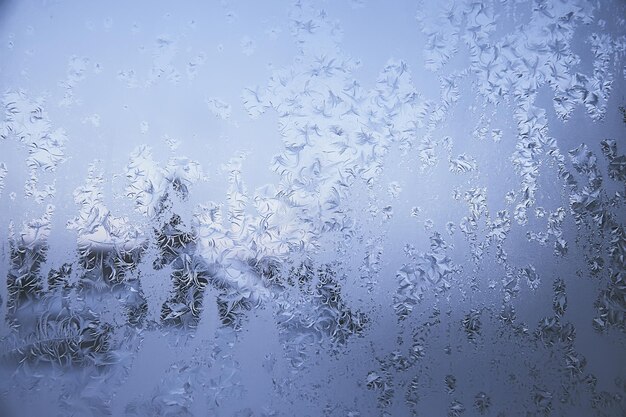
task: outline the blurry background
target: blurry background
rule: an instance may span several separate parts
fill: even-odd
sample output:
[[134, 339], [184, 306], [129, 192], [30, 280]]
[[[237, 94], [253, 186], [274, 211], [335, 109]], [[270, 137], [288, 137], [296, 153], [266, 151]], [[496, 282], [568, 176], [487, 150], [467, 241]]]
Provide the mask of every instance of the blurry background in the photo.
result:
[[624, 192], [626, 183], [625, 4], [621, 1], [384, 1], [380, 0], [270, 2], [239, 1], [181, 2], [9, 1], [0, 1], [0, 85], [3, 113], [0, 117], [0, 355], [0, 415], [229, 416], [376, 416], [380, 415], [615, 416], [626, 413]]

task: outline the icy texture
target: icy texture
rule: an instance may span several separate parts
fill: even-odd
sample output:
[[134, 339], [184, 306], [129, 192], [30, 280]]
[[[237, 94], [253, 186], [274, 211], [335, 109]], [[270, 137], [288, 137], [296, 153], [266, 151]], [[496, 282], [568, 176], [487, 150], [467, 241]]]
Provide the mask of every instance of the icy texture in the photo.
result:
[[69, 0], [32, 5], [28, 2], [0, 2], [0, 231], [0, 275], [0, 416], [440, 416], [618, 416], [626, 411], [626, 239], [624, 207], [626, 197], [625, 6], [621, 1], [545, 0], [296, 1], [292, 2], [137, 2], [106, 6]]

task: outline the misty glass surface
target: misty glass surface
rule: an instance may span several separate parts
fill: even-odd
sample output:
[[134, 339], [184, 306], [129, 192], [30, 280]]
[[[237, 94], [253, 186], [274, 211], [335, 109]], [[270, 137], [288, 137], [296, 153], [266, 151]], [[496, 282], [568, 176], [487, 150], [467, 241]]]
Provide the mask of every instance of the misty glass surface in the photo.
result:
[[622, 0], [444, 0], [156, 1], [0, 0], [0, 417], [113, 416], [359, 417], [376, 416], [608, 416], [626, 416], [626, 3]]

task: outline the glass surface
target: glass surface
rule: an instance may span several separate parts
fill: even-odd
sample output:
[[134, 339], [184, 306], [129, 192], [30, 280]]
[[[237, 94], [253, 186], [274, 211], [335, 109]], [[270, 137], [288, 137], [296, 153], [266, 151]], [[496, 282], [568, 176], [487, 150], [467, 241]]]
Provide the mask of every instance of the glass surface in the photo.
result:
[[353, 416], [626, 416], [626, 84], [626, 5], [625, 1], [549, 0], [151, 1], [3, 0], [0, 11], [0, 417], [65, 416]]

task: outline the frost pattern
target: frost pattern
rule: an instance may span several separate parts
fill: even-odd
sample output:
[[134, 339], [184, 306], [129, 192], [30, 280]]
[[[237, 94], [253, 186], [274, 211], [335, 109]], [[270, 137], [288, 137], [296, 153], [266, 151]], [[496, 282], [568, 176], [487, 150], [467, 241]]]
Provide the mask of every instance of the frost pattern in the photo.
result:
[[[626, 41], [623, 3], [574, 0], [424, 0], [400, 7], [362, 0], [341, 4], [317, 1], [249, 7], [229, 2], [162, 7], [101, 17], [98, 10], [66, 13], [66, 4], [45, 4], [38, 13], [16, 6], [15, 14], [44, 26], [40, 32], [7, 14], [8, 29], [0, 29], [9, 44], [0, 52], [3, 114], [0, 123], [0, 224], [4, 231], [0, 269], [6, 280], [0, 292], [0, 381], [0, 415], [224, 416], [561, 415], [622, 415], [626, 407], [626, 378], [621, 359], [626, 329], [626, 235], [623, 216], [626, 179], [624, 85]], [[46, 24], [37, 13], [54, 21], [68, 45], [56, 57], [43, 54]], [[100, 44], [117, 45], [130, 59], [112, 58]], [[377, 30], [377, 20], [391, 19], [397, 27]], [[358, 56], [355, 36], [372, 49]], [[83, 25], [62, 20], [85, 13]], [[399, 27], [414, 38], [398, 39]], [[24, 49], [24, 65], [14, 54]], [[369, 40], [379, 36], [384, 48]]]

